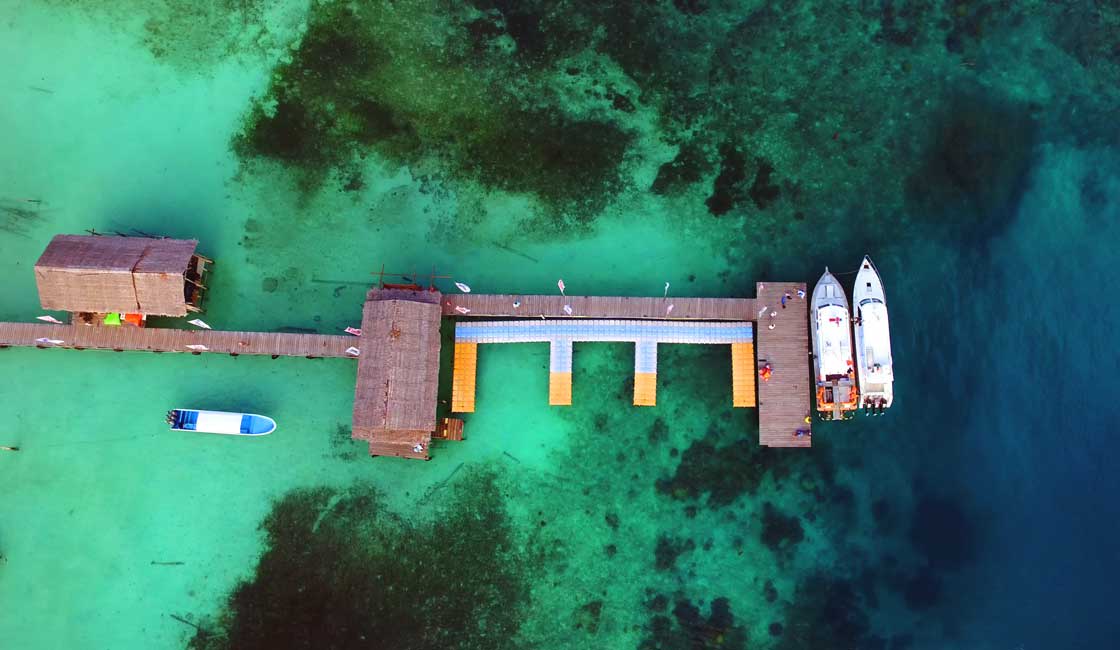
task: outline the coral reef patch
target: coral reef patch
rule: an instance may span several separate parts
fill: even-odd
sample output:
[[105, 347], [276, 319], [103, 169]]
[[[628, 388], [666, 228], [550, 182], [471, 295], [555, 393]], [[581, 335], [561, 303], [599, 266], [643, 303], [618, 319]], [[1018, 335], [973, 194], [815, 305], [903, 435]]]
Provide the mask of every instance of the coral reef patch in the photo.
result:
[[453, 500], [429, 522], [414, 522], [389, 510], [377, 490], [360, 484], [344, 490], [323, 487], [296, 490], [280, 498], [262, 524], [267, 543], [254, 575], [235, 588], [216, 630], [199, 631], [189, 646], [200, 650], [313, 647], [350, 648], [369, 647], [371, 643], [396, 648], [504, 648], [516, 634], [528, 596], [525, 575], [529, 560], [519, 555], [493, 473], [472, 472], [461, 478]]

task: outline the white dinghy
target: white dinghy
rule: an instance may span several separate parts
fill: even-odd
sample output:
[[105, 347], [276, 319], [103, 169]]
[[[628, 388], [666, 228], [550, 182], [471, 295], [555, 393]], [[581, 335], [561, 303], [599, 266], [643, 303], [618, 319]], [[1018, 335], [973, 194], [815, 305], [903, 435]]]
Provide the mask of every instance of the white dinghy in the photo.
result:
[[167, 421], [173, 431], [186, 431], [233, 435], [260, 436], [271, 434], [276, 428], [276, 422], [270, 417], [254, 414], [225, 412], [189, 409], [174, 409], [167, 414]]

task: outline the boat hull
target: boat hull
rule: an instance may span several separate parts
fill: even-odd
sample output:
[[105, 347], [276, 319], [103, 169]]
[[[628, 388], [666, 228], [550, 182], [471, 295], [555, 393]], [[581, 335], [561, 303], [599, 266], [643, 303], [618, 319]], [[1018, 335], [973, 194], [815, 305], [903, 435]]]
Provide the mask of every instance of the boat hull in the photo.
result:
[[230, 435], [250, 436], [257, 437], [271, 434], [276, 428], [276, 423], [272, 418], [256, 414], [212, 411], [193, 409], [174, 409], [171, 413], [170, 424], [171, 430]]
[[827, 269], [815, 286], [811, 303], [810, 319], [818, 412], [823, 419], [844, 419], [854, 414], [859, 403], [852, 352], [851, 321], [847, 297], [840, 283]]
[[893, 402], [893, 359], [891, 351], [888, 313], [885, 295], [881, 278], [869, 257], [865, 256], [856, 277], [853, 295], [856, 317], [854, 321], [855, 355], [860, 393], [862, 397], [861, 406], [867, 413], [882, 414]]

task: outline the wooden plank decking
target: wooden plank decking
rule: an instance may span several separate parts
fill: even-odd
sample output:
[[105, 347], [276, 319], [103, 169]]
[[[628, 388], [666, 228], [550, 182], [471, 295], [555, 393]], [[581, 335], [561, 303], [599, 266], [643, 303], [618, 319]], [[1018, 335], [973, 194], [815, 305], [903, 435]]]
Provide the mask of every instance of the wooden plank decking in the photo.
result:
[[[755, 332], [758, 367], [769, 362], [773, 372], [769, 381], [758, 383], [759, 444], [772, 447], [811, 447], [811, 437], [795, 437], [794, 433], [799, 429], [811, 430], [811, 373], [808, 352], [809, 345], [807, 316], [808, 298], [798, 298], [797, 291], [806, 289], [804, 283], [757, 283], [757, 297], [760, 312], [765, 306], [765, 313], [752, 315], [757, 322]], [[782, 297], [787, 293], [792, 297], [786, 300], [786, 308], [781, 307]], [[810, 423], [805, 422], [805, 417], [810, 417]], [[772, 320], [769, 315], [776, 312]]]
[[[756, 300], [740, 298], [636, 297], [537, 295], [492, 294], [443, 294], [441, 304], [443, 315], [454, 317], [476, 317], [533, 318], [547, 317], [568, 318], [655, 319], [664, 320], [720, 320], [747, 321], [757, 319]], [[568, 305], [572, 311], [570, 315], [563, 309]], [[469, 310], [465, 315], [457, 306]]]
[[[345, 349], [358, 345], [358, 339], [348, 336], [309, 334], [176, 329], [126, 326], [112, 327], [98, 327], [81, 324], [67, 325], [4, 322], [0, 324], [0, 346], [110, 350], [164, 352], [187, 352], [306, 357], [352, 357]], [[40, 338], [64, 341], [59, 344], [37, 343]], [[190, 349], [187, 345], [203, 346], [207, 349]]]

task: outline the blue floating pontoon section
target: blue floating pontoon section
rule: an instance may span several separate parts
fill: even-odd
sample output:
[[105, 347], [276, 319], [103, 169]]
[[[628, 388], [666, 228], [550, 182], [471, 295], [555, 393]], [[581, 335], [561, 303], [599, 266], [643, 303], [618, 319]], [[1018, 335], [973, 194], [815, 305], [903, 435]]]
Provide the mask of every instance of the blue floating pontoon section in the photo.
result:
[[635, 354], [635, 373], [657, 373], [657, 342], [643, 340], [637, 342]]
[[550, 351], [550, 372], [572, 372], [572, 340], [565, 338], [551, 340]]
[[517, 343], [550, 342], [550, 371], [554, 373], [572, 372], [572, 345], [574, 341], [591, 342], [630, 342], [635, 344], [635, 373], [657, 373], [657, 347], [659, 343], [696, 344], [727, 344], [753, 342], [753, 326], [748, 322], [655, 321], [639, 320], [531, 320], [462, 322], [456, 323], [455, 340], [461, 343]]
[[748, 322], [653, 321], [633, 320], [529, 320], [456, 323], [455, 342], [474, 343], [518, 343], [568, 341], [631, 342], [639, 343], [724, 344], [753, 342], [753, 326]]

